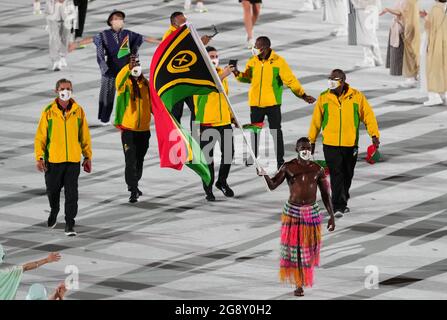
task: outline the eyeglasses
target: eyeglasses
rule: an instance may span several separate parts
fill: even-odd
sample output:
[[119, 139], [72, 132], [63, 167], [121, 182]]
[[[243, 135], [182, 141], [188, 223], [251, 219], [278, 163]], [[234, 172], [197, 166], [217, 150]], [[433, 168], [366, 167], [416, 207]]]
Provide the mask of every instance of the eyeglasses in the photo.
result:
[[328, 78], [329, 80], [342, 81], [342, 79], [341, 78], [333, 77], [329, 76]]

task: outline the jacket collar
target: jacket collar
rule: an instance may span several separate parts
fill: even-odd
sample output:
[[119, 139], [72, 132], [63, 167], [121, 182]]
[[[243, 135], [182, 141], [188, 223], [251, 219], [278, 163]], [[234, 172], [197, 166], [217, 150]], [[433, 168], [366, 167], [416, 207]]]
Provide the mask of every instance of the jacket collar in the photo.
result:
[[[77, 103], [76, 103], [74, 99], [70, 99], [71, 105], [71, 107], [68, 113], [72, 113], [76, 111], [79, 107]], [[62, 111], [60, 110], [58, 106], [57, 99], [55, 99], [52, 104], [52, 105], [51, 109], [56, 112], [62, 115]]]

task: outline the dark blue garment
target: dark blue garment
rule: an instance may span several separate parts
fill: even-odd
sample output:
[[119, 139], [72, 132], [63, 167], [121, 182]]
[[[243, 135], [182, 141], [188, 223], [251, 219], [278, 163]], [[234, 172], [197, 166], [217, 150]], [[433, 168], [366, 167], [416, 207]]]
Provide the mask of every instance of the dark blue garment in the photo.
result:
[[136, 54], [144, 39], [142, 35], [125, 29], [118, 32], [113, 31], [111, 28], [103, 31], [95, 36], [93, 41], [97, 47], [97, 60], [103, 76], [111, 77], [115, 78], [119, 72], [128, 62], [129, 57], [127, 56], [121, 58], [117, 58], [118, 51], [123, 41], [128, 34], [129, 36], [129, 44], [131, 53]]

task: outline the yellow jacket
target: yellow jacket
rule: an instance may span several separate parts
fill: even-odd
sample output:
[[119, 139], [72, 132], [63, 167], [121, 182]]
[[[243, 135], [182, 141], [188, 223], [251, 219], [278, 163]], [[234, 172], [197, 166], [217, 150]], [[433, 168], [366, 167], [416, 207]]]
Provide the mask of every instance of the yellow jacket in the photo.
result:
[[114, 125], [120, 128], [135, 131], [150, 131], [151, 111], [151, 105], [148, 81], [145, 79], [137, 81], [139, 89], [140, 97], [136, 96], [134, 90], [131, 78], [131, 71], [128, 64], [121, 69], [116, 78], [116, 88], [117, 94], [115, 118]]
[[337, 146], [350, 147], [358, 145], [359, 133], [359, 124], [361, 120], [365, 125], [368, 133], [371, 137], [375, 136], [380, 137], [378, 126], [373, 110], [364, 95], [359, 91], [346, 85], [348, 89], [339, 98], [329, 90], [327, 90], [320, 94], [315, 106], [308, 135], [311, 143], [315, 143], [321, 128], [322, 132], [323, 144], [333, 146]]
[[272, 50], [270, 55], [267, 60], [261, 61], [258, 56], [254, 56], [249, 59], [246, 65], [245, 71], [240, 73], [237, 78], [241, 82], [251, 83], [251, 86], [249, 90], [249, 105], [257, 107], [266, 107], [278, 105], [282, 103], [283, 84], [289, 87], [296, 96], [301, 97], [305, 92], [299, 81], [294, 75], [284, 58], [278, 55]]
[[[231, 110], [225, 98], [223, 93], [213, 92], [207, 95], [199, 95], [194, 96], [195, 109], [196, 117], [196, 121], [200, 123], [205, 125], [209, 125], [214, 127], [226, 125], [230, 124], [232, 121], [232, 115]], [[228, 94], [228, 81], [226, 78], [222, 81], [226, 94]], [[224, 70], [218, 67], [217, 70], [219, 76]]]
[[71, 98], [71, 108], [67, 111], [65, 116], [58, 106], [55, 100], [43, 110], [37, 130], [35, 138], [35, 154], [36, 160], [43, 159], [51, 163], [74, 162], [81, 162], [81, 152], [84, 158], [91, 159], [92, 155], [90, 135], [85, 113], [81, 107]]
[[167, 31], [165, 33], [162, 38], [162, 42], [164, 40], [171, 34], [175, 31], [177, 30], [177, 28], [171, 25]]

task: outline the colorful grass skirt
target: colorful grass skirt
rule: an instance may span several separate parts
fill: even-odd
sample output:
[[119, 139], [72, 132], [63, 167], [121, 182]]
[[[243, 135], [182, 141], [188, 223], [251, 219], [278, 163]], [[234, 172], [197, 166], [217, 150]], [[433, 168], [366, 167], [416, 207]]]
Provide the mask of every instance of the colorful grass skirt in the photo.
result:
[[319, 208], [317, 204], [301, 206], [287, 202], [284, 207], [281, 219], [282, 221], [280, 251], [280, 281], [287, 282], [295, 285], [298, 287], [311, 287], [313, 284], [313, 272], [315, 266], [319, 266], [320, 260], [321, 236], [321, 225], [322, 219]]

